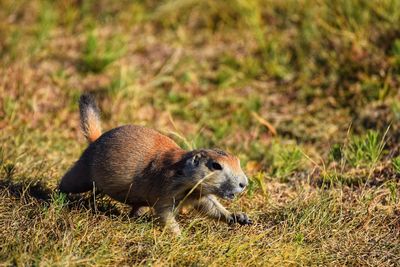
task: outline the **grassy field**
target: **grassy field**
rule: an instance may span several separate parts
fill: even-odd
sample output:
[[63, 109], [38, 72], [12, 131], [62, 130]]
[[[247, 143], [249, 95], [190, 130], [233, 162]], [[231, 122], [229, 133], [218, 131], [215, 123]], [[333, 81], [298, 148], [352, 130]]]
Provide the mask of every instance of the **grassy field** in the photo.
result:
[[[23, 266], [141, 265], [240, 266], [266, 265], [291, 266], [304, 265], [397, 266], [400, 259], [400, 0], [310, 0], [288, 1], [268, 0], [196, 1], [190, 0], [156, 1], [1, 0], [0, 8], [0, 265]], [[252, 226], [234, 227], [211, 221], [191, 211], [178, 217], [183, 230], [181, 237], [173, 237], [153, 222], [151, 215], [136, 219], [129, 218], [129, 208], [104, 197], [88, 194], [67, 200], [55, 191], [59, 179], [87, 145], [80, 131], [77, 101], [82, 92], [90, 92], [99, 100], [105, 130], [128, 123], [150, 126], [170, 136], [185, 148], [218, 147], [238, 155], [250, 180], [246, 193], [232, 202], [223, 202], [233, 211], [244, 211], [255, 221]]]

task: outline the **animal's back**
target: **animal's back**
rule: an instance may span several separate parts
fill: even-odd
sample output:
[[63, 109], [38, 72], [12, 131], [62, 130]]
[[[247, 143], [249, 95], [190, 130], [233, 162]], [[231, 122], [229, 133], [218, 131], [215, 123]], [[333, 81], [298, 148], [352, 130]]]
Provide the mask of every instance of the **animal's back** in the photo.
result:
[[[88, 147], [91, 151], [90, 170], [90, 176], [100, 190], [108, 194], [113, 198], [122, 202], [130, 202], [134, 200], [146, 199], [152, 183], [157, 181], [152, 181], [159, 177], [145, 177], [152, 167], [152, 165], [167, 153], [173, 151], [180, 151], [181, 149], [173, 140], [152, 129], [134, 125], [126, 125], [111, 130], [105, 133]], [[137, 198], [129, 200], [130, 197]]]

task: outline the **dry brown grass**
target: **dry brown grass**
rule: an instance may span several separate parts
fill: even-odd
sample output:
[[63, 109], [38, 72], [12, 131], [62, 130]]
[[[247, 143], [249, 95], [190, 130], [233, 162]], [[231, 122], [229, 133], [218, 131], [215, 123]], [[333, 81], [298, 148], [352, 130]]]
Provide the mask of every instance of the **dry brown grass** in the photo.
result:
[[[234, 1], [230, 4], [211, 1], [134, 1], [6, 1], [0, 3], [0, 227], [0, 265], [97, 265], [209, 265], [213, 266], [292, 265], [398, 265], [400, 252], [400, 192], [397, 162], [400, 151], [400, 97], [399, 93], [400, 47], [400, 5], [398, 1]], [[161, 230], [149, 216], [135, 220], [128, 217], [128, 208], [103, 197], [97, 197], [95, 210], [91, 194], [69, 202], [54, 191], [60, 177], [86, 146], [79, 128], [77, 100], [83, 91], [91, 91], [99, 101], [102, 110], [104, 130], [128, 123], [142, 124], [163, 131], [185, 147], [221, 147], [238, 155], [251, 182], [246, 194], [228, 205], [230, 209], [246, 211], [256, 223], [248, 227], [231, 227], [212, 221], [191, 212], [178, 217], [184, 234], [176, 239]]]

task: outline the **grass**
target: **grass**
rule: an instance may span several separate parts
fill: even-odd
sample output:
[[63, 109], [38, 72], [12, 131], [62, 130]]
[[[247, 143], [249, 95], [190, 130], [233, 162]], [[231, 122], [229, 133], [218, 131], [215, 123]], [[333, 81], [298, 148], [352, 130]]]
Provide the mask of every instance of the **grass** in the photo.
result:
[[353, 136], [350, 141], [344, 152], [347, 162], [354, 167], [358, 167], [363, 165], [369, 167], [373, 167], [379, 160], [382, 155], [384, 147], [384, 135], [382, 138], [378, 132], [369, 130], [365, 135], [361, 136]]
[[273, 161], [272, 165], [273, 167], [273, 175], [284, 180], [290, 175], [291, 175], [300, 169], [303, 159], [303, 155], [301, 151], [298, 147], [291, 145], [274, 144], [272, 147]]
[[82, 55], [82, 70], [90, 72], [99, 73], [103, 71], [106, 67], [122, 55], [123, 51], [120, 43], [119, 46], [115, 38], [107, 41], [102, 45], [99, 44], [99, 39], [93, 33], [89, 33], [87, 37], [86, 43]]
[[[209, 265], [213, 266], [294, 265], [344, 265], [393, 266], [399, 262], [400, 166], [400, 90], [400, 34], [400, 2], [393, 0], [276, 1], [264, 0], [249, 1], [235, 0], [227, 4], [222, 1], [46, 1], [5, 0], [0, 2], [0, 203], [0, 265], [80, 265]], [[185, 148], [219, 147], [237, 155], [250, 181], [247, 192], [232, 202], [223, 203], [232, 211], [244, 211], [255, 221], [254, 225], [247, 227], [229, 226], [208, 220], [191, 211], [178, 217], [184, 234], [176, 239], [163, 232], [150, 215], [135, 220], [129, 217], [129, 208], [104, 197], [87, 194], [68, 199], [54, 191], [61, 176], [87, 146], [79, 129], [77, 98], [86, 90], [94, 94], [102, 110], [103, 128], [108, 129], [127, 123], [146, 125], [169, 135]]]
[[398, 173], [400, 173], [400, 156], [399, 156], [395, 158], [394, 158], [392, 163], [393, 165], [394, 170]]

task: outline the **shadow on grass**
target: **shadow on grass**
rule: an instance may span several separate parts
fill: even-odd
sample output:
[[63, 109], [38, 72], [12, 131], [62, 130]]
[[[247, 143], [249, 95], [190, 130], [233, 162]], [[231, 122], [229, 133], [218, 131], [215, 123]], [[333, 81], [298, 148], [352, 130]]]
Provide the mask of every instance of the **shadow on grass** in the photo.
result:
[[59, 192], [58, 190], [49, 188], [41, 180], [35, 181], [27, 179], [20, 181], [14, 181], [11, 179], [0, 179], [0, 194], [5, 194], [18, 200], [23, 200], [27, 202], [34, 200], [46, 206], [60, 204], [70, 210], [90, 210], [94, 213], [99, 213], [111, 217], [116, 217], [121, 215], [121, 213], [115, 205], [109, 199], [105, 199], [103, 194], [96, 193], [95, 196], [92, 192], [81, 194], [69, 194], [67, 195]]
[[29, 182], [24, 182], [26, 181], [20, 182], [13, 181], [10, 179], [0, 179], [0, 191], [6, 191], [9, 195], [14, 197], [18, 199], [30, 197], [39, 201], [49, 203], [51, 202], [53, 191], [45, 186], [41, 181]]

